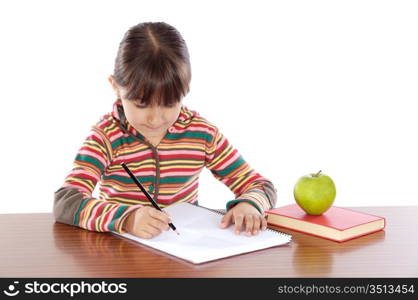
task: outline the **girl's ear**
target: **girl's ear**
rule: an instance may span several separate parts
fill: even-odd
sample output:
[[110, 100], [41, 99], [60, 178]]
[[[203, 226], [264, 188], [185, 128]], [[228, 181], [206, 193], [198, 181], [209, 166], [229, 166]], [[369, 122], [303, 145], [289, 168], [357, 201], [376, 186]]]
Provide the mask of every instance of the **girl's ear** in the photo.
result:
[[110, 75], [108, 78], [108, 80], [110, 83], [112, 87], [116, 94], [116, 96], [119, 100], [120, 98], [120, 93], [115, 81], [113, 75]]

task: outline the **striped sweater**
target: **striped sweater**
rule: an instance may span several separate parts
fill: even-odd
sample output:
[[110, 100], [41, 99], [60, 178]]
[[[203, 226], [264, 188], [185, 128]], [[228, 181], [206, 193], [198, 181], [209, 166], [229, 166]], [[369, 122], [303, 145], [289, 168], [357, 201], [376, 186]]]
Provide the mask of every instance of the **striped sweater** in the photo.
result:
[[[262, 213], [275, 205], [277, 195], [273, 184], [254, 170], [232, 146], [218, 128], [197, 113], [182, 105], [178, 118], [157, 146], [153, 146], [148, 140], [131, 126], [125, 117], [121, 103], [118, 99], [113, 106], [113, 111], [103, 116], [91, 129], [90, 133], [76, 155], [71, 172], [67, 176], [62, 186], [55, 192], [54, 211], [55, 219], [60, 222], [99, 232], [114, 231], [121, 233], [124, 221], [132, 211], [150, 203], [124, 170], [121, 165], [123, 161], [138, 178], [153, 198], [161, 207], [180, 202], [198, 203], [198, 181], [201, 170], [205, 167], [234, 193], [235, 199], [228, 202], [225, 208], [230, 209], [234, 204], [244, 201], [253, 205]], [[99, 183], [99, 197], [91, 197], [97, 183]]]

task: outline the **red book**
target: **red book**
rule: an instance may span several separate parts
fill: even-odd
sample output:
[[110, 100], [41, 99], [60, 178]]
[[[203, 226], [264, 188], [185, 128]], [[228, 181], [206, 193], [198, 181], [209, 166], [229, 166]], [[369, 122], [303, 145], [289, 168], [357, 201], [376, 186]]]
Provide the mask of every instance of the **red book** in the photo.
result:
[[292, 204], [285, 206], [271, 209], [266, 212], [268, 224], [285, 228], [320, 237], [339, 242], [342, 242], [384, 229], [386, 222], [385, 218], [344, 208], [332, 206], [324, 213], [318, 216], [309, 215], [296, 204]]

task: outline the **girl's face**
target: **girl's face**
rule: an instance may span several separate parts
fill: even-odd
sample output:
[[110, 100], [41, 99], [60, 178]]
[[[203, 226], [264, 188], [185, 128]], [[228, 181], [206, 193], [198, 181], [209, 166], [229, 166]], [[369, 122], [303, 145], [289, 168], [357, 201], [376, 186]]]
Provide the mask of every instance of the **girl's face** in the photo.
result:
[[117, 95], [121, 100], [127, 120], [133, 127], [143, 135], [149, 138], [165, 136], [167, 129], [175, 123], [179, 115], [181, 108], [181, 101], [175, 104], [171, 107], [160, 106], [156, 105], [146, 106], [140, 106], [140, 104], [134, 101], [125, 99], [124, 96], [125, 94], [123, 89], [115, 84], [112, 76], [110, 76], [109, 80]]
[[179, 115], [181, 108], [181, 101], [175, 104], [171, 107], [159, 106], [155, 105], [143, 107], [133, 101], [126, 100], [122, 97], [121, 99], [125, 114], [128, 121], [134, 128], [146, 137], [159, 137], [165, 134], [168, 128], [175, 123]]

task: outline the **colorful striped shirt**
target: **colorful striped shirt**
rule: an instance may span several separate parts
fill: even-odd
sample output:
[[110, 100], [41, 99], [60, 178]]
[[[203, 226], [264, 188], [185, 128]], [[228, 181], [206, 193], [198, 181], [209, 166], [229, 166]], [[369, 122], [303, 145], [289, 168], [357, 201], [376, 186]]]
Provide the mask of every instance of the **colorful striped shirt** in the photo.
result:
[[[262, 213], [275, 205], [277, 197], [276, 190], [270, 181], [255, 171], [232, 146], [218, 128], [194, 111], [182, 105], [178, 118], [157, 146], [153, 145], [127, 121], [120, 99], [113, 104], [113, 111], [103, 116], [92, 128], [75, 158], [72, 170], [65, 179], [64, 184], [55, 192], [54, 209], [55, 219], [60, 222], [99, 232], [114, 231], [121, 233], [124, 221], [132, 211], [150, 203], [121, 166], [122, 161], [126, 164], [147, 190], [161, 208], [174, 203], [185, 202], [198, 204], [198, 188], [200, 171], [205, 167], [234, 193], [235, 199], [228, 202], [225, 208], [229, 209], [235, 204], [244, 201], [253, 205]], [[98, 198], [91, 196], [98, 182], [99, 184]]]

